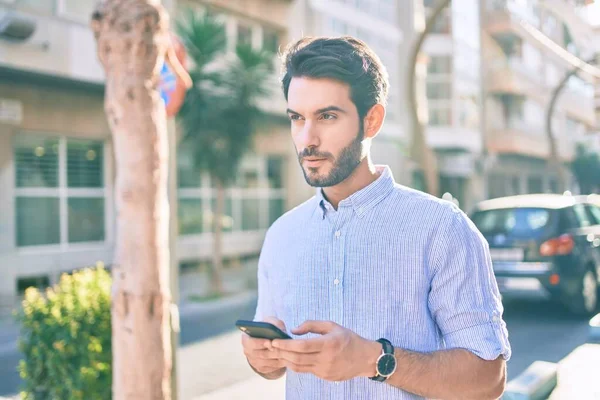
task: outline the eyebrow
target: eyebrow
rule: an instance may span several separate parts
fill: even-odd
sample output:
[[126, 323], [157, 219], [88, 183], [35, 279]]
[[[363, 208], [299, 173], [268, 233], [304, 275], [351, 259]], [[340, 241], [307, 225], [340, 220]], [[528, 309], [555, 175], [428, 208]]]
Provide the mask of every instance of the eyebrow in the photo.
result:
[[[316, 110], [314, 113], [315, 115], [331, 111], [335, 111], [340, 112], [345, 114], [347, 112], [346, 111], [339, 107], [335, 106], [331, 105], [333, 106], [329, 106]], [[294, 114], [301, 115], [301, 114], [289, 108], [287, 110], [288, 115], [289, 114]]]

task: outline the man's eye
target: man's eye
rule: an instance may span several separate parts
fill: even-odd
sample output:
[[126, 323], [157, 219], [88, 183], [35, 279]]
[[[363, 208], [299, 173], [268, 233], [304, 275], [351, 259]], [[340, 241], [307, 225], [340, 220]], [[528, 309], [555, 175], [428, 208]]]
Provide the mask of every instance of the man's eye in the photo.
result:
[[336, 116], [333, 114], [326, 113], [322, 114], [322, 119], [327, 120], [331, 120], [336, 119]]
[[289, 116], [290, 120], [295, 121], [300, 119], [300, 116], [298, 115], [292, 114], [294, 115], [291, 115]]

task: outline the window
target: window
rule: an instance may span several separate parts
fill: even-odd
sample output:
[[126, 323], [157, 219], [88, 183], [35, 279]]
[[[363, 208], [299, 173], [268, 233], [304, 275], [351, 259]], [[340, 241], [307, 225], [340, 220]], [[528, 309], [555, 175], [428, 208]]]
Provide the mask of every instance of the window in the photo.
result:
[[542, 105], [536, 101], [527, 99], [523, 105], [523, 113], [525, 121], [529, 127], [540, 128], [531, 132], [532, 133], [540, 133], [544, 131], [542, 130], [546, 115], [545, 116], [545, 111]]
[[527, 185], [528, 193], [532, 194], [543, 193], [543, 182], [542, 177], [538, 176], [529, 176], [527, 180]]
[[[447, 34], [452, 33], [452, 29], [451, 10], [447, 8], [443, 10], [436, 20], [435, 20], [433, 28], [432, 33]], [[429, 11], [428, 17], [430, 13]]]
[[265, 28], [263, 31], [263, 41], [262, 48], [267, 51], [275, 53], [279, 53], [279, 34], [275, 31]]
[[595, 205], [587, 205], [588, 209], [592, 217], [593, 224], [596, 225], [600, 225], [600, 207], [599, 207]]
[[204, 224], [204, 216], [205, 212], [203, 207], [203, 203], [202, 199], [190, 198], [180, 198], [178, 204], [179, 235], [185, 235], [198, 234], [205, 231]]
[[16, 243], [17, 247], [105, 241], [104, 146], [102, 142], [67, 138], [58, 138], [21, 134], [16, 137], [13, 146], [15, 167], [16, 221]]
[[452, 125], [452, 111], [450, 107], [441, 107], [437, 108], [430, 107], [429, 114], [429, 125], [434, 126], [447, 126]]
[[489, 178], [488, 185], [488, 198], [496, 198], [501, 197], [506, 195], [506, 188], [507, 176], [500, 174], [495, 174], [491, 173]]
[[269, 225], [273, 224], [280, 216], [284, 214], [285, 210], [285, 201], [283, 197], [279, 197], [277, 198], [273, 198], [269, 200]]
[[[226, 195], [225, 200], [224, 208], [223, 212], [221, 216], [221, 224], [223, 232], [230, 232], [237, 228], [235, 219], [233, 213], [233, 201], [230, 195]], [[210, 211], [208, 212], [208, 216], [207, 220], [210, 231], [214, 231], [214, 224], [216, 217], [216, 211], [217, 205], [216, 194], [211, 199], [210, 203], [211, 207]]]
[[246, 231], [251, 230], [257, 230], [261, 228], [260, 211], [260, 200], [257, 198], [242, 198], [242, 230]]
[[432, 56], [429, 61], [428, 68], [428, 75], [435, 74], [448, 74], [452, 73], [452, 58], [449, 56]]
[[[244, 158], [240, 164], [235, 186], [226, 189], [226, 202], [221, 221], [224, 232], [231, 232], [265, 230], [284, 212], [285, 200], [284, 177], [284, 158], [280, 156], [262, 156], [251, 154]], [[188, 148], [182, 147], [179, 151], [178, 175], [187, 180], [179, 179], [179, 231], [181, 235], [193, 235], [212, 232], [213, 228], [214, 214], [216, 207], [216, 190], [211, 184], [207, 173], [203, 174], [194, 166], [193, 155]]]
[[428, 99], [433, 100], [439, 100], [441, 99], [446, 100], [450, 100], [452, 97], [452, 87], [450, 82], [427, 82], [427, 95]]
[[465, 128], [470, 129], [476, 130], [480, 128], [480, 112], [477, 98], [474, 96], [461, 96], [458, 102], [459, 116], [459, 122], [460, 126]]
[[17, 3], [18, 3], [18, 8], [22, 10], [33, 10], [37, 12], [42, 12], [46, 14], [54, 14], [56, 9], [55, 0], [0, 0], [0, 5], [2, 3], [11, 5]]
[[551, 226], [551, 210], [540, 208], [507, 208], [505, 209], [494, 209], [475, 212], [472, 217], [473, 222], [482, 234], [486, 236], [491, 235], [503, 234], [511, 238], [536, 238], [544, 235]]
[[273, 156], [269, 156], [267, 160], [267, 175], [269, 182], [269, 188], [277, 189], [281, 189], [283, 186], [283, 157]]
[[573, 206], [573, 207], [577, 220], [579, 224], [578, 226], [581, 227], [586, 227], [591, 225], [590, 217], [586, 211], [585, 206], [582, 204], [577, 204]]
[[550, 178], [549, 183], [550, 194], [551, 193], [558, 193], [559, 191], [558, 187], [558, 183], [557, 179], [553, 178]]
[[250, 46], [252, 43], [252, 31], [251, 27], [248, 26], [241, 23], [239, 23], [237, 27], [237, 45], [245, 45]]
[[515, 195], [521, 194], [521, 181], [519, 177], [514, 176], [510, 179], [511, 183], [512, 194]]
[[59, 15], [61, 15], [75, 18], [79, 20], [86, 21], [90, 19], [96, 5], [97, 0], [58, 0], [58, 9]]

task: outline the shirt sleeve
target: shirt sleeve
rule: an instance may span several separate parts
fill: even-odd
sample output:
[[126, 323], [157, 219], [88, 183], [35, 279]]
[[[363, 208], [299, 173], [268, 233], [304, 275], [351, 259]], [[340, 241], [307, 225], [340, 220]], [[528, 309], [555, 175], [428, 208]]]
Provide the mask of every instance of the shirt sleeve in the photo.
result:
[[434, 247], [430, 273], [431, 283], [428, 305], [431, 313], [441, 333], [446, 349], [463, 348], [486, 360], [493, 360], [501, 356], [506, 360], [510, 358], [511, 352], [506, 325], [502, 317], [503, 308], [489, 253], [488, 243], [471, 221], [462, 211], [455, 209], [446, 228], [442, 229]]
[[270, 291], [269, 278], [268, 272], [270, 263], [269, 258], [270, 249], [269, 246], [269, 233], [267, 232], [261, 251], [259, 258], [257, 275], [258, 287], [258, 299], [254, 319], [256, 321], [262, 321], [266, 317], [271, 316], [275, 316], [275, 312]]

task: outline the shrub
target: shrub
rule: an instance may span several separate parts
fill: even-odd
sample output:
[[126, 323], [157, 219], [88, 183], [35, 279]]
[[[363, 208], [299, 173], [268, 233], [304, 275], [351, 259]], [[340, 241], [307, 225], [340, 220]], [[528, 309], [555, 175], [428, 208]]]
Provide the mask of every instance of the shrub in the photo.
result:
[[93, 268], [87, 268], [70, 274], [63, 274], [58, 284], [44, 293], [34, 288], [27, 289], [21, 310], [16, 316], [21, 325], [21, 336], [19, 340], [19, 347], [24, 356], [19, 365], [19, 371], [24, 383], [22, 395], [23, 399], [105, 400], [111, 398], [112, 370], [110, 297], [111, 281], [110, 273], [100, 264]]

